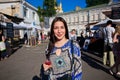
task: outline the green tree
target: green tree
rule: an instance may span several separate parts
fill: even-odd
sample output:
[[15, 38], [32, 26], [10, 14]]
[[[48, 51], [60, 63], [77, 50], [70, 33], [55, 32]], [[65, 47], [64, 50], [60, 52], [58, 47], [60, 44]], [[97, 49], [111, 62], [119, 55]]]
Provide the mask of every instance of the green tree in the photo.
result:
[[87, 6], [85, 7], [89, 7], [98, 5], [106, 3], [109, 3], [109, 0], [86, 0], [86, 2]]
[[56, 0], [44, 0], [43, 5], [43, 11], [44, 9], [43, 14], [44, 17], [48, 17], [52, 16], [56, 14], [55, 6], [57, 5]]
[[40, 22], [43, 22], [44, 21], [43, 14], [44, 10], [39, 6], [38, 7], [38, 11], [37, 11], [39, 18]]

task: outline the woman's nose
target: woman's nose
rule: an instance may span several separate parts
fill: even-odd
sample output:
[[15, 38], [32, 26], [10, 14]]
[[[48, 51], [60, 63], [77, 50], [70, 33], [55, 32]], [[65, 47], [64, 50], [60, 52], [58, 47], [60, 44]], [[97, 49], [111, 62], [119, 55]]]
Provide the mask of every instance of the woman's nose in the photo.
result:
[[58, 32], [61, 32], [61, 29], [59, 27]]

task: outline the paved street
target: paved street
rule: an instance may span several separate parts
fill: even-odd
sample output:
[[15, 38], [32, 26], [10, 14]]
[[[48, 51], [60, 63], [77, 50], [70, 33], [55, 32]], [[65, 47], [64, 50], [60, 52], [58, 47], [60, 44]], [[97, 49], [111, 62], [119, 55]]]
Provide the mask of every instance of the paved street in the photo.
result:
[[[7, 59], [0, 62], [0, 80], [39, 80], [40, 69], [41, 65], [45, 58], [44, 53], [47, 43], [44, 43], [39, 46], [35, 47], [24, 47], [26, 46], [21, 47], [17, 50]], [[92, 53], [83, 52], [82, 55], [83, 71], [83, 80], [118, 80], [116, 79], [108, 73], [108, 67], [102, 65], [102, 60], [101, 58], [91, 54]]]

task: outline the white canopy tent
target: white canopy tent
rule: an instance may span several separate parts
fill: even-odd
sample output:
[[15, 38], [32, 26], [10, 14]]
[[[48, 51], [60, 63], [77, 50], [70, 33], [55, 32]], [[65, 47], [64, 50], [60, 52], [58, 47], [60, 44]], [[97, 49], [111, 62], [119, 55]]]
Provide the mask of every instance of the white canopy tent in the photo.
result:
[[3, 22], [1, 23], [0, 24], [0, 25], [2, 28], [6, 28], [6, 24], [7, 23]]
[[[17, 24], [13, 22], [9, 22], [12, 24], [13, 24], [13, 29], [27, 29], [26, 26], [24, 26]], [[2, 25], [1, 26], [4, 28], [8, 28], [10, 27], [6, 25], [8, 24], [4, 22], [0, 24]]]
[[23, 22], [22, 22], [18, 24], [24, 27], [26, 27], [26, 29], [31, 29], [33, 28], [27, 25]]
[[104, 20], [100, 22], [99, 22], [92, 27], [91, 30], [97, 30], [101, 27], [107, 26], [106, 25], [107, 21], [110, 20], [111, 20], [113, 24], [120, 24], [120, 19], [114, 19], [116, 20], [110, 19], [106, 19]]
[[14, 30], [15, 29], [26, 29], [26, 27], [15, 23], [13, 22], [12, 22]]
[[39, 26], [35, 26], [32, 22], [30, 26], [30, 27], [35, 28], [38, 30], [41, 30], [41, 27]]
[[105, 25], [106, 24], [108, 20], [110, 20], [114, 23], [112, 24], [120, 24], [120, 19], [114, 19], [116, 20], [110, 19], [106, 19], [102, 21], [96, 24], [95, 23], [95, 27], [97, 25]]
[[41, 30], [41, 26], [35, 26], [35, 28], [38, 28], [36, 29]]

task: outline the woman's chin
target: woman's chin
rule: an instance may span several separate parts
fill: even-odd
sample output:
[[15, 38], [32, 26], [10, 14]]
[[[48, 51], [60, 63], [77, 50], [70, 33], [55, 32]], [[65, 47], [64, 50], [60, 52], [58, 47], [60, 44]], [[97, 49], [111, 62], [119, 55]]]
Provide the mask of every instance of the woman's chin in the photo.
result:
[[59, 41], [63, 39], [59, 38], [57, 40]]

